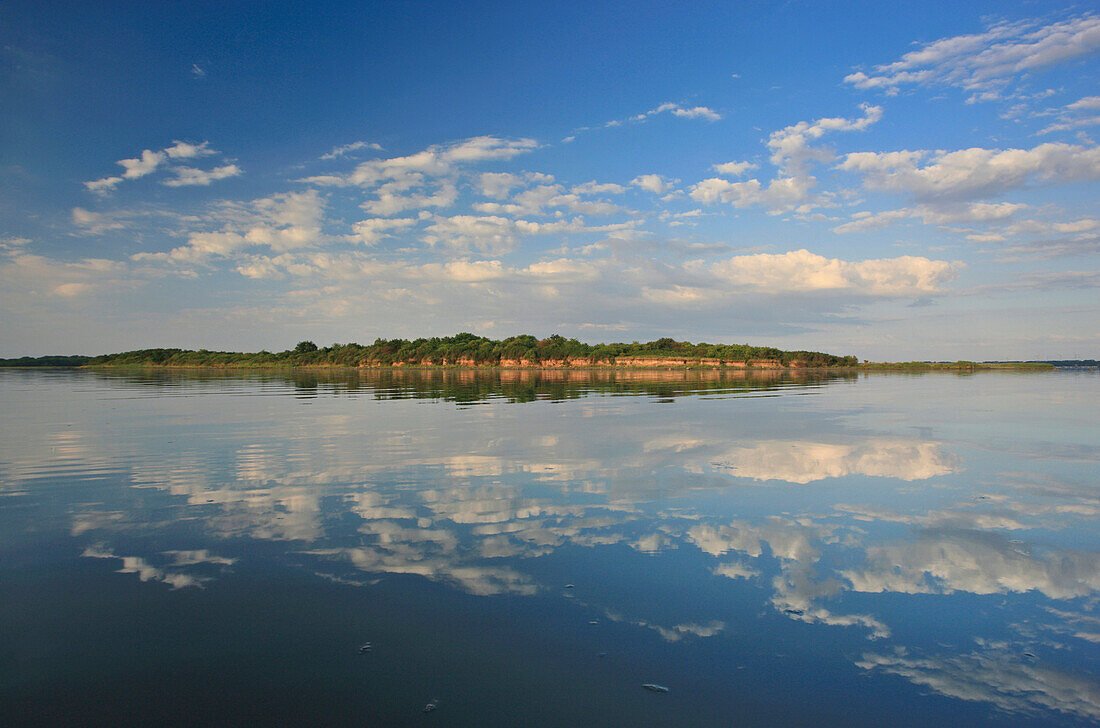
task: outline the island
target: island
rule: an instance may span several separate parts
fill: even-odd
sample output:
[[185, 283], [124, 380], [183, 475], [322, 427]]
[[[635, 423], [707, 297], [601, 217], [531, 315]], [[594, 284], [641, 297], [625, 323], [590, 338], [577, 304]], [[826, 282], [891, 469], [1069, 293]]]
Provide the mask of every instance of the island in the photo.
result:
[[0, 359], [0, 367], [92, 367], [253, 368], [523, 368], [556, 369], [566, 368], [723, 369], [781, 370], [802, 369], [843, 369], [867, 371], [968, 371], [992, 369], [1025, 370], [1046, 370], [1070, 365], [1087, 366], [1095, 362], [1059, 361], [938, 362], [934, 361], [882, 362], [860, 361], [856, 356], [738, 344], [691, 343], [666, 337], [646, 342], [589, 344], [555, 334], [544, 339], [528, 334], [496, 340], [464, 332], [453, 336], [410, 339], [377, 339], [371, 344], [346, 343], [320, 347], [307, 339], [284, 351], [239, 352], [169, 348], [153, 348], [94, 356], [72, 355]]

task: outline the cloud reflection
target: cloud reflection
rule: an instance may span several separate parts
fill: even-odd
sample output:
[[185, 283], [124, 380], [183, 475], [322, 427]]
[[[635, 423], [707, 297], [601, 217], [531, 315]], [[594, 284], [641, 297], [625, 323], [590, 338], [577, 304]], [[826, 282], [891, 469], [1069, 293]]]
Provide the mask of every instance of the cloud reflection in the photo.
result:
[[[167, 448], [135, 428], [110, 437], [89, 424], [52, 439], [57, 453], [24, 454], [0, 444], [9, 493], [27, 493], [26, 484], [51, 470], [86, 468], [99, 481], [126, 485], [73, 499], [65, 526], [89, 558], [118, 559], [121, 573], [179, 588], [198, 586], [227, 570], [237, 558], [213, 554], [249, 541], [274, 543], [325, 579], [365, 589], [392, 574], [430, 579], [474, 595], [554, 596], [561, 588], [541, 575], [539, 559], [565, 554], [583, 570], [586, 560], [606, 553], [642, 569], [671, 559], [700, 566], [691, 579], [708, 579], [731, 600], [753, 600], [757, 612], [885, 646], [858, 662], [867, 671], [900, 676], [948, 696], [988, 702], [1006, 711], [1054, 710], [1094, 719], [1096, 703], [1087, 685], [1067, 672], [1020, 662], [992, 639], [972, 653], [933, 658], [888, 651], [904, 633], [902, 595], [936, 596], [949, 612], [953, 593], [1011, 598], [1035, 633], [1085, 647], [1100, 643], [1100, 625], [1082, 603], [1100, 595], [1100, 554], [1086, 542], [1070, 547], [1057, 533], [1085, 533], [1083, 524], [1100, 516], [1094, 485], [1077, 461], [1057, 461], [1064, 472], [1035, 472], [1029, 460], [1006, 474], [979, 460], [963, 461], [956, 445], [927, 433], [884, 425], [881, 434], [854, 432], [807, 404], [799, 423], [746, 400], [720, 407], [710, 400], [681, 400], [657, 417], [635, 397], [599, 396], [599, 392], [557, 404], [504, 404], [467, 409], [401, 399], [313, 399], [309, 411], [282, 396], [261, 407], [248, 398], [230, 415], [202, 396], [194, 398], [195, 419], [163, 425], [178, 444]], [[596, 592], [574, 601], [613, 621], [645, 629], [667, 641], [718, 638], [735, 622], [728, 603], [680, 604], [676, 595], [623, 604], [608, 593]], [[139, 554], [110, 544], [128, 534], [168, 528], [147, 518], [154, 510], [186, 520], [210, 539], [211, 548]]]
[[995, 653], [973, 653], [949, 657], [918, 658], [901, 655], [866, 654], [855, 664], [868, 672], [883, 672], [899, 676], [945, 696], [971, 701], [987, 702], [1008, 713], [1039, 714], [1041, 709], [1055, 711], [1093, 720], [1100, 720], [1100, 684], [1087, 678], [1050, 667], [1029, 663], [1016, 656], [995, 651]]

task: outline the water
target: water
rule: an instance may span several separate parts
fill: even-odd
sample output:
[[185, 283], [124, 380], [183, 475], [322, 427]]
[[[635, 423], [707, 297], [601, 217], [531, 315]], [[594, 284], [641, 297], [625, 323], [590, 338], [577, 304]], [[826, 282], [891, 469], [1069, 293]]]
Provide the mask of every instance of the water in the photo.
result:
[[1093, 372], [748, 377], [697, 372], [406, 372], [359, 374], [2, 371], [0, 375], [0, 695], [4, 725], [765, 726], [1093, 725], [1100, 721], [1100, 378]]

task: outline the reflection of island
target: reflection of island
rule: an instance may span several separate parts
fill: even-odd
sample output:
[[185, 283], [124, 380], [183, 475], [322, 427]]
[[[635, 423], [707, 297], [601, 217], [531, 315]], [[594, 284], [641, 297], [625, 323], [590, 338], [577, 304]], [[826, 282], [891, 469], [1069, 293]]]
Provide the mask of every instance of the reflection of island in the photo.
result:
[[136, 386], [176, 387], [209, 385], [214, 387], [263, 385], [275, 388], [290, 387], [304, 395], [330, 394], [348, 396], [371, 396], [381, 400], [410, 398], [472, 403], [498, 399], [519, 403], [540, 400], [556, 401], [603, 395], [647, 395], [663, 398], [702, 394], [748, 394], [798, 386], [816, 386], [855, 379], [858, 375], [852, 371], [740, 369], [705, 370], [585, 369], [453, 369], [273, 370], [252, 372], [220, 369], [103, 369], [94, 371], [95, 376]]

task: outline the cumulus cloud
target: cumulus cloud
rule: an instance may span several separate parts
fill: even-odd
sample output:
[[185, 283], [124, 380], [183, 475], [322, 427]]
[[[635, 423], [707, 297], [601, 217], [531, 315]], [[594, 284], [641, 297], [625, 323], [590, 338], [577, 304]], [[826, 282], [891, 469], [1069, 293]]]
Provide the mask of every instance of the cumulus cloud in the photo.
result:
[[145, 149], [139, 157], [120, 160], [116, 163], [124, 168], [122, 176], [111, 176], [85, 182], [84, 186], [89, 191], [104, 195], [110, 192], [123, 181], [142, 178], [153, 173], [167, 165], [168, 169], [176, 174], [175, 178], [162, 182], [167, 186], [209, 185], [212, 181], [240, 175], [243, 171], [234, 164], [224, 165], [209, 171], [183, 166], [171, 166], [171, 160], [190, 159], [220, 154], [217, 150], [212, 149], [206, 141], [194, 144], [177, 140], [170, 146], [158, 151]]
[[131, 257], [136, 260], [188, 263], [204, 263], [215, 257], [226, 257], [256, 247], [265, 247], [277, 253], [311, 247], [326, 239], [321, 230], [325, 201], [315, 189], [303, 192], [279, 194], [256, 200], [245, 206], [227, 211], [233, 221], [219, 230], [194, 232], [190, 233], [186, 244], [165, 253], [138, 253]]
[[1100, 147], [1045, 142], [1031, 149], [999, 149], [973, 148], [950, 152], [942, 151], [859, 152], [848, 154], [837, 168], [861, 175], [865, 189], [902, 193], [923, 201], [963, 201], [994, 196], [1023, 187], [1029, 183], [1060, 184], [1100, 178]]
[[[770, 160], [779, 171], [779, 175], [766, 184], [757, 179], [734, 182], [718, 177], [702, 180], [691, 187], [689, 194], [695, 200], [706, 203], [724, 202], [739, 208], [761, 206], [776, 212], [794, 210], [801, 213], [809, 212], [813, 206], [827, 203], [825, 196], [812, 194], [818, 183], [809, 172], [812, 163], [828, 163], [835, 159], [834, 151], [812, 144], [828, 133], [839, 131], [857, 131], [864, 130], [882, 118], [882, 107], [862, 104], [863, 116], [855, 119], [833, 117], [799, 122], [774, 132], [769, 137], [767, 145], [771, 152]], [[738, 177], [756, 166], [747, 162], [731, 162], [713, 166], [719, 174]]]
[[549, 222], [538, 222], [492, 215], [459, 215], [448, 217], [438, 217], [426, 228], [423, 240], [433, 246], [443, 246], [456, 250], [500, 254], [512, 251], [520, 238], [532, 235], [559, 234], [589, 232], [611, 232], [632, 227], [630, 223], [607, 226], [586, 226], [582, 218]]
[[627, 191], [626, 187], [618, 184], [610, 183], [601, 183], [594, 181], [590, 181], [572, 187], [570, 191], [575, 194], [584, 195], [613, 194], [621, 194]]
[[1049, 125], [1038, 132], [1041, 136], [1059, 131], [1067, 131], [1100, 124], [1100, 96], [1088, 96], [1069, 104], [1058, 110], [1050, 112], [1057, 116], [1057, 121]]
[[712, 168], [718, 173], [727, 176], [736, 177], [740, 177], [746, 172], [757, 168], [756, 164], [745, 161], [739, 162], [731, 162], [713, 165]]
[[524, 215], [542, 215], [553, 209], [562, 208], [579, 214], [607, 215], [622, 211], [621, 207], [609, 202], [597, 200], [587, 200], [575, 192], [567, 192], [561, 184], [542, 184], [515, 194], [508, 203], [478, 203], [473, 206], [476, 211], [489, 214]]
[[122, 229], [126, 226], [113, 216], [87, 210], [76, 206], [72, 211], [72, 220], [74, 225], [86, 232], [93, 235], [98, 235], [110, 230]]
[[1000, 203], [955, 203], [932, 205], [921, 205], [916, 207], [885, 211], [874, 213], [863, 211], [852, 214], [850, 221], [831, 228], [833, 232], [842, 233], [864, 232], [889, 226], [901, 220], [920, 219], [924, 224], [941, 225], [964, 223], [979, 223], [1002, 222], [1029, 206], [1023, 204], [1004, 202]]
[[862, 295], [900, 296], [931, 293], [940, 290], [941, 286], [955, 277], [956, 269], [951, 263], [910, 256], [859, 261], [833, 260], [804, 249], [781, 254], [759, 254], [738, 256], [710, 264], [709, 270], [724, 286], [775, 293], [795, 292], [845, 291]]
[[332, 160], [363, 149], [376, 150], [382, 150], [382, 146], [378, 143], [362, 141], [358, 141], [335, 147], [328, 153], [321, 155], [320, 160]]
[[[505, 173], [483, 173], [477, 177], [477, 188], [482, 195], [497, 199], [507, 198], [512, 189], [524, 187], [534, 183], [550, 184], [555, 180], [552, 175], [540, 173], [525, 172], [521, 174]], [[573, 192], [579, 192], [575, 188]]]
[[719, 178], [706, 179], [692, 186], [689, 195], [694, 200], [708, 204], [718, 202], [727, 203], [739, 208], [761, 206], [776, 210], [796, 209], [804, 205], [811, 203], [816, 182], [812, 177], [778, 177], [765, 186], [757, 179], [752, 179], [742, 182], [733, 182]]
[[843, 80], [859, 89], [893, 92], [905, 85], [947, 84], [973, 92], [972, 100], [992, 100], [1015, 77], [1093, 54], [1100, 50], [1100, 16], [1085, 15], [1042, 25], [1032, 21], [1011, 23], [1001, 22], [988, 26], [984, 32], [938, 39], [906, 54], [893, 63], [875, 66], [871, 75], [860, 70], [847, 76]]
[[376, 191], [376, 199], [364, 202], [361, 207], [370, 214], [384, 216], [396, 214], [410, 209], [445, 208], [454, 205], [458, 197], [457, 187], [449, 182], [444, 182], [430, 191], [416, 191], [406, 192], [404, 183], [399, 182], [382, 184]]
[[662, 194], [673, 188], [673, 183], [660, 175], [656, 174], [646, 174], [638, 176], [631, 180], [630, 184], [655, 194]]
[[173, 145], [164, 149], [164, 153], [171, 159], [188, 159], [219, 154], [217, 150], [210, 148], [209, 142], [205, 141], [198, 144], [193, 144], [176, 140]]
[[353, 239], [365, 245], [374, 246], [383, 239], [391, 236], [393, 232], [409, 228], [419, 223], [416, 218], [374, 218], [359, 221], [353, 224]]
[[881, 107], [862, 103], [863, 117], [855, 119], [848, 119], [840, 117], [822, 118], [811, 122], [803, 121], [774, 132], [769, 137], [767, 145], [771, 152], [770, 160], [783, 174], [794, 175], [805, 174], [810, 162], [831, 162], [835, 155], [829, 150], [811, 145], [827, 133], [839, 131], [862, 131], [880, 120], [883, 112]]
[[191, 186], [208, 186], [214, 181], [242, 175], [243, 171], [236, 164], [229, 164], [207, 171], [190, 167], [180, 166], [172, 169], [175, 177], [161, 182], [166, 186], [172, 187]]
[[652, 117], [667, 113], [679, 118], [692, 119], [701, 119], [714, 122], [719, 120], [723, 117], [717, 112], [705, 106], [685, 107], [673, 102], [665, 102], [654, 108], [624, 120], [611, 121], [606, 123], [607, 127], [619, 126], [626, 121], [637, 123], [646, 121]]
[[506, 198], [512, 189], [524, 184], [523, 178], [519, 175], [508, 173], [482, 173], [478, 178], [478, 186], [482, 195], [494, 198]]
[[306, 178], [300, 181], [316, 185], [373, 187], [387, 181], [410, 181], [421, 183], [422, 177], [416, 176], [440, 177], [450, 175], [463, 165], [495, 160], [507, 160], [536, 149], [539, 143], [532, 139], [508, 139], [492, 136], [481, 136], [443, 145], [434, 145], [414, 154], [362, 162], [348, 175], [323, 175]]
[[32, 241], [28, 238], [8, 236], [0, 237], [0, 251], [10, 254], [23, 249]]
[[[985, 235], [977, 234], [966, 235], [969, 239], [979, 242], [1005, 243], [999, 250], [1001, 260], [1025, 260], [1048, 259], [1061, 256], [1086, 255], [1100, 252], [1100, 219], [1084, 217], [1076, 220], [1058, 221], [1028, 219], [1016, 221], [996, 229]], [[1072, 273], [1032, 273], [1031, 280], [1037, 282], [1043, 280], [1069, 282], [1075, 279]], [[1076, 281], [1084, 282], [1087, 278], [1077, 274]], [[1088, 274], [1085, 270], [1078, 274]]]
[[14, 246], [7, 251], [7, 256], [0, 265], [0, 280], [6, 289], [19, 292], [20, 297], [44, 295], [68, 299], [102, 291], [119, 290], [136, 285], [135, 281], [127, 280], [128, 265], [121, 262], [98, 258], [86, 258], [73, 261], [62, 261], [25, 252]]

